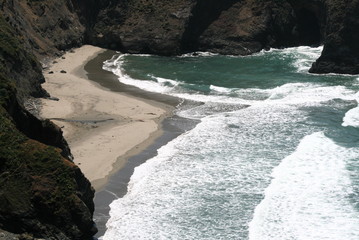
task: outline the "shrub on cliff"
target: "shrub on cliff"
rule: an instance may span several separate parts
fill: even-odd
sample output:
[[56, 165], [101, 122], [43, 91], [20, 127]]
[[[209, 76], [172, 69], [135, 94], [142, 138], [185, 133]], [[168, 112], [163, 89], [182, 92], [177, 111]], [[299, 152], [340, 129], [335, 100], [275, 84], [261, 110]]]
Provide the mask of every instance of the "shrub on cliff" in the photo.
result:
[[[94, 191], [89, 182], [72, 162], [60, 153], [68, 148], [61, 135], [61, 132], [48, 123], [44, 123], [33, 116], [23, 108], [21, 101], [28, 95], [39, 96], [44, 96], [45, 94], [40, 85], [43, 80], [40, 65], [32, 54], [25, 51], [21, 39], [9, 25], [0, 14], [0, 229], [15, 233], [26, 233], [34, 237], [60, 239], [90, 239], [96, 231], [92, 218], [94, 207], [93, 201]], [[60, 149], [43, 143], [52, 143]], [[53, 138], [60, 138], [54, 142]], [[31, 127], [37, 130], [32, 132]]]

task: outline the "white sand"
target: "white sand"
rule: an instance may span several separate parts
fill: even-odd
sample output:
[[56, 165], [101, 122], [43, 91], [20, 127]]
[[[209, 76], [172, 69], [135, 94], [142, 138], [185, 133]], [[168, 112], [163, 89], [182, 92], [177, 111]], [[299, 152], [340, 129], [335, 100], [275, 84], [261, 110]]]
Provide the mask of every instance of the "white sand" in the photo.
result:
[[[123, 166], [129, 156], [133, 155], [147, 147], [160, 132], [159, 123], [172, 112], [172, 107], [162, 104], [147, 104], [145, 100], [125, 95], [105, 89], [87, 79], [86, 73], [83, 68], [87, 62], [105, 50], [97, 47], [87, 45], [67, 53], [62, 58], [56, 59], [57, 63], [53, 64], [44, 74], [46, 81], [42, 86], [54, 97], [59, 98], [59, 101], [44, 99], [42, 103], [41, 118], [57, 118], [77, 121], [71, 122], [53, 120], [56, 124], [62, 128], [64, 135], [70, 146], [75, 162], [97, 190], [105, 184], [109, 175]], [[68, 73], [59, 73], [63, 69]], [[53, 74], [48, 73], [53, 70]]]

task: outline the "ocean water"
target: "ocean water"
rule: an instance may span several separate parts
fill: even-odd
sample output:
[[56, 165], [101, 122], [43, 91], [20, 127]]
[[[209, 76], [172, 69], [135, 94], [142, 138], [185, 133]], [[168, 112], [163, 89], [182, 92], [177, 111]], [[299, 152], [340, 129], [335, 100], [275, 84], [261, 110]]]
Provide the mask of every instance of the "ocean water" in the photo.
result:
[[150, 91], [166, 94], [201, 103], [193, 106], [178, 106], [177, 115], [199, 121], [193, 129], [181, 135], [159, 149], [157, 156], [136, 168], [128, 186], [128, 193], [122, 198], [116, 200], [110, 205], [111, 209], [104, 240], [125, 239], [197, 239], [282, 240], [359, 240], [359, 109], [358, 104], [359, 76], [307, 74], [312, 62], [320, 55], [322, 48], [297, 47], [285, 49], [272, 49], [247, 57], [224, 56], [207, 53], [188, 54], [178, 57], [162, 57], [147, 55], [117, 55], [104, 63], [104, 68], [113, 72], [119, 76], [119, 81]]

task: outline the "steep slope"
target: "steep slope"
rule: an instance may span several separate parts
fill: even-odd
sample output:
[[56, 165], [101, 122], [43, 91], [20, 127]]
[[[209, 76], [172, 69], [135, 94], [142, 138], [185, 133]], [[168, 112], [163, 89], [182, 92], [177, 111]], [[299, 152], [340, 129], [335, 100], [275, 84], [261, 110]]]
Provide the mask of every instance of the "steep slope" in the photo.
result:
[[193, 6], [196, 1], [188, 0], [166, 0], [162, 1], [148, 0], [132, 0], [130, 1], [114, 1], [104, 2], [93, 29], [91, 29], [89, 40], [92, 44], [107, 48], [133, 53], [151, 53], [165, 55], [181, 54], [180, 46], [182, 35], [185, 30]]
[[224, 54], [247, 55], [269, 47], [291, 45], [289, 42], [291, 37], [290, 34], [291, 30], [294, 26], [294, 18], [291, 14], [292, 9], [288, 3], [282, 2], [279, 4], [275, 1], [241, 1], [227, 0], [222, 2], [214, 1], [199, 1], [193, 11], [193, 16], [187, 29], [184, 35], [184, 44], [188, 46], [193, 46], [188, 48], [190, 50], [195, 50], [216, 52]]
[[[92, 218], [94, 207], [93, 201], [94, 191], [88, 181], [77, 167], [70, 161], [71, 154], [66, 142], [62, 136], [61, 130], [49, 121], [41, 121], [24, 109], [23, 104], [28, 96], [39, 97], [47, 96], [46, 92], [42, 89], [40, 84], [44, 81], [41, 71], [41, 66], [34, 55], [28, 51], [33, 43], [33, 38], [23, 38], [21, 27], [14, 23], [22, 19], [15, 18], [6, 18], [3, 13], [0, 17], [0, 151], [0, 229], [17, 234], [25, 234], [28, 238], [77, 239], [90, 239], [96, 231]], [[11, 2], [15, 5], [19, 2]], [[2, 7], [6, 6], [3, 1]], [[27, 29], [28, 33], [32, 29]]]
[[257, 52], [264, 48], [293, 46], [302, 44], [309, 45], [317, 45], [321, 42], [323, 35], [321, 28], [323, 24], [323, 17], [317, 2], [313, 0], [311, 4], [298, 4], [294, 1], [266, 0], [226, 0], [222, 1], [208, 0], [179, 0], [173, 1], [134, 0], [130, 1], [112, 1], [107, 5], [103, 5], [95, 22], [93, 29], [91, 29], [89, 41], [94, 44], [127, 52], [140, 53], [151, 53], [168, 55], [194, 51], [208, 51], [226, 54], [236, 54], [245, 55]]

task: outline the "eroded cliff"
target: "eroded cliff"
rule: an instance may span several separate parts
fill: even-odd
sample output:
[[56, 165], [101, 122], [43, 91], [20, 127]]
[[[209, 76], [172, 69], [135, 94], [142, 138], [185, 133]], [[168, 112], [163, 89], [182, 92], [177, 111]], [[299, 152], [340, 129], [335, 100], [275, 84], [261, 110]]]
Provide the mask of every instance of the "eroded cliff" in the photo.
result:
[[310, 72], [323, 73], [331, 72], [348, 73], [357, 73], [359, 69], [357, 62], [358, 51], [356, 45], [358, 32], [357, 27], [358, 1], [354, 0], [341, 1], [335, 0], [225, 0], [221, 1], [209, 0], [190, 0], [158, 1], [152, 0], [110, 1], [102, 0], [100, 5], [98, 14], [88, 32], [88, 39], [90, 43], [105, 47], [132, 53], [150, 53], [166, 55], [178, 54], [191, 51], [209, 51], [224, 54], [235, 54], [246, 55], [271, 47], [285, 47], [303, 45], [317, 45], [324, 44], [324, 50], [321, 58], [313, 66]]
[[[1, 1], [0, 28], [0, 172], [0, 231], [5, 230], [25, 239], [41, 238], [50, 239], [91, 239], [96, 230], [92, 217], [94, 206], [93, 201], [94, 191], [89, 182], [71, 161], [71, 153], [60, 129], [48, 120], [40, 120], [25, 109], [24, 104], [30, 97], [48, 97], [47, 93], [41, 88], [41, 84], [44, 80], [41, 65], [35, 55], [54, 54], [58, 52], [63, 48], [68, 48], [77, 41], [82, 42], [83, 33], [78, 32], [72, 37], [74, 41], [64, 42], [57, 37], [51, 35], [51, 30], [46, 36], [46, 31], [36, 30], [41, 26], [36, 23], [37, 19], [32, 11], [43, 4], [40, 0], [35, 8], [30, 1]], [[55, 14], [55, 9], [51, 14]]]
[[324, 48], [321, 57], [315, 62], [310, 70], [313, 73], [334, 73], [355, 74], [359, 74], [359, 48], [358, 44], [359, 40], [359, 0], [327, 0], [325, 6], [326, 21], [325, 28]]

